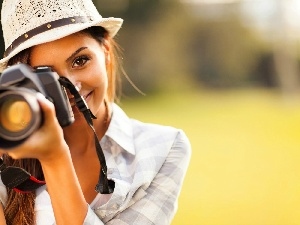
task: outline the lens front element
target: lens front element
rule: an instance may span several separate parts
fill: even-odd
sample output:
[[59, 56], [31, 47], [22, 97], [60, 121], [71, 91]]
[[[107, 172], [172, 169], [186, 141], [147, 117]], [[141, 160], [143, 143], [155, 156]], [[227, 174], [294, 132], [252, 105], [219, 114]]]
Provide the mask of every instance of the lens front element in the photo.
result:
[[41, 125], [41, 114], [39, 105], [34, 93], [19, 91], [8, 91], [0, 94], [0, 136], [5, 139], [12, 141], [21, 140], [27, 137]]
[[13, 96], [10, 100], [9, 98], [6, 102], [4, 102], [0, 109], [0, 119], [1, 119], [0, 123], [2, 124], [3, 128], [10, 132], [19, 132], [26, 129], [30, 122], [32, 118], [32, 113], [30, 107], [26, 101], [18, 99], [14, 99]]

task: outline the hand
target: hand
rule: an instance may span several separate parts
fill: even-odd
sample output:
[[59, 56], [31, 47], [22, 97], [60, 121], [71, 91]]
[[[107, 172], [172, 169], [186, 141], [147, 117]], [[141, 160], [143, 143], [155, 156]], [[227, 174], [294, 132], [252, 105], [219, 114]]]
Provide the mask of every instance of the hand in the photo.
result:
[[0, 149], [0, 153], [6, 153], [10, 156], [15, 159], [26, 158], [35, 158], [41, 161], [50, 161], [54, 159], [60, 155], [58, 154], [64, 154], [68, 151], [68, 147], [64, 139], [63, 134], [62, 128], [60, 126], [56, 117], [55, 110], [53, 103], [46, 99], [42, 94], [38, 93], [37, 96], [38, 101], [43, 113], [44, 119], [42, 126], [36, 131], [23, 143], [13, 148], [8, 150]]

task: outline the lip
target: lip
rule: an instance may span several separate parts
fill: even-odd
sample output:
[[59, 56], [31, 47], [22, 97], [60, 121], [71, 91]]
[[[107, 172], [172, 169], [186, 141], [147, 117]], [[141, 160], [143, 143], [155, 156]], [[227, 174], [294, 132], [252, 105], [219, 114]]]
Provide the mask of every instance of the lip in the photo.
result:
[[[76, 105], [75, 99], [73, 95], [70, 95], [68, 96], [70, 104], [72, 107]], [[87, 103], [89, 101], [89, 97], [90, 97], [93, 91], [89, 92], [90, 93], [83, 95], [85, 94], [80, 94]]]
[[84, 99], [87, 104], [93, 91], [88, 92], [90, 93], [84, 94], [81, 95], [83, 99]]

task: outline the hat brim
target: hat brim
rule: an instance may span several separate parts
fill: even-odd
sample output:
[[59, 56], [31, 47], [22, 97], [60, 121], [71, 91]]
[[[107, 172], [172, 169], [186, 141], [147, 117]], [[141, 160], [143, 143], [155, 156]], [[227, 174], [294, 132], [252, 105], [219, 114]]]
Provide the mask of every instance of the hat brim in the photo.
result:
[[33, 46], [49, 42], [54, 41], [67, 36], [78, 32], [90, 27], [95, 26], [100, 26], [106, 29], [111, 37], [115, 36], [121, 27], [124, 19], [111, 17], [109, 18], [100, 18], [99, 20], [88, 22], [90, 23], [84, 23], [70, 24], [52, 29], [36, 35], [27, 40], [14, 49], [9, 55], [0, 60], [0, 72], [2, 72], [7, 66], [8, 61], [14, 56], [20, 52]]

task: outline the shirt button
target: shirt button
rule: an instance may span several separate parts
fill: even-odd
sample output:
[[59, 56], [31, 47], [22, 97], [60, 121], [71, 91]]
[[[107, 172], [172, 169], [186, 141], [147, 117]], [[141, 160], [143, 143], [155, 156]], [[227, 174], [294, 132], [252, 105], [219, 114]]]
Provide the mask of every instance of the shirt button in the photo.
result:
[[102, 209], [100, 212], [99, 210], [100, 217], [103, 218], [105, 217], [105, 213]]
[[112, 208], [116, 210], [117, 209], [119, 208], [119, 205], [117, 204], [113, 204]]

